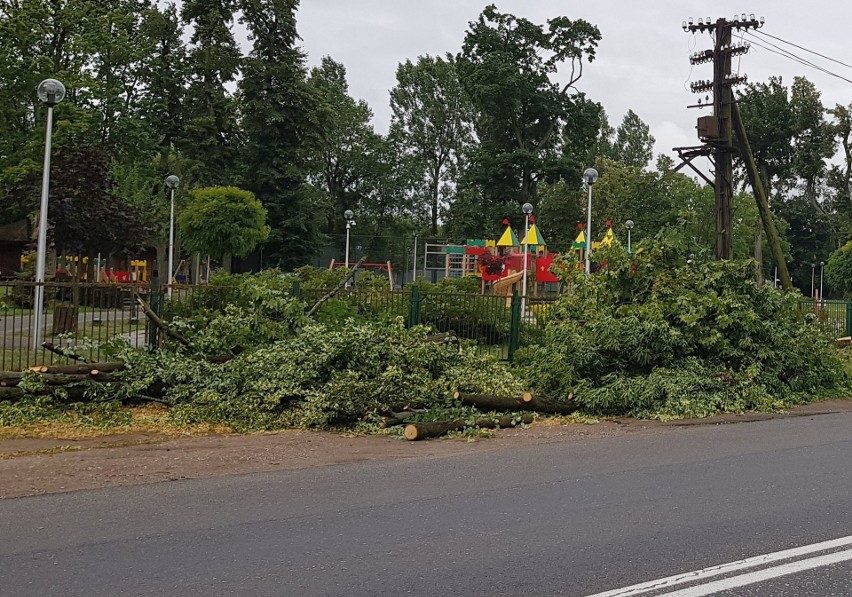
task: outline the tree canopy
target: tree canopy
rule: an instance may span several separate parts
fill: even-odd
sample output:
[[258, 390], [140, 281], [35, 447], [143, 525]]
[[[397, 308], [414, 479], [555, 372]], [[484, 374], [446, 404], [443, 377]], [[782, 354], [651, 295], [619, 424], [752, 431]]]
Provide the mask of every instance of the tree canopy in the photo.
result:
[[244, 257], [269, 237], [270, 229], [266, 222], [267, 212], [251, 192], [234, 187], [209, 187], [193, 190], [189, 202], [181, 213], [178, 219], [183, 241], [191, 251], [216, 257], [233, 256]]

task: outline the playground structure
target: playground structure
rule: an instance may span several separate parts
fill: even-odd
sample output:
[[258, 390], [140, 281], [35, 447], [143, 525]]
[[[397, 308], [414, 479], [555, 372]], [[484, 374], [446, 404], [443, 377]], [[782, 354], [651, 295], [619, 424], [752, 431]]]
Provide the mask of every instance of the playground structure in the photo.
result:
[[[393, 269], [391, 261], [388, 261], [384, 263], [362, 263], [359, 269], [369, 271], [378, 272], [382, 275], [387, 275], [391, 292], [394, 288]], [[332, 259], [329, 266], [329, 270], [342, 267], [348, 267], [347, 263], [337, 261]]]
[[[117, 270], [112, 267], [106, 268], [107, 260], [99, 255], [92, 260], [87, 256], [77, 256], [61, 255], [56, 257], [56, 265], [54, 274], [57, 281], [69, 281], [78, 280], [82, 282], [105, 283], [147, 283], [149, 277], [148, 260], [135, 259], [128, 261], [128, 270]], [[20, 269], [24, 270], [29, 260], [29, 255], [25, 254], [20, 256]]]
[[[439, 273], [448, 278], [479, 277], [482, 282], [482, 292], [511, 298], [513, 291], [520, 291], [525, 267], [532, 284], [531, 289], [533, 297], [557, 285], [561, 281], [550, 271], [557, 254], [548, 251], [546, 242], [536, 224], [534, 218], [530, 218], [531, 224], [525, 237], [520, 242], [508, 219], [503, 221], [505, 228], [499, 239], [470, 239], [464, 244], [426, 244], [423, 251], [423, 275]], [[587, 240], [583, 224], [578, 224], [579, 232], [570, 249], [578, 252], [578, 263], [584, 263]], [[592, 250], [612, 246], [616, 241], [611, 221], [606, 221], [606, 231], [601, 240], [592, 242]], [[596, 264], [595, 271], [602, 266]], [[525, 248], [527, 252], [525, 265]]]

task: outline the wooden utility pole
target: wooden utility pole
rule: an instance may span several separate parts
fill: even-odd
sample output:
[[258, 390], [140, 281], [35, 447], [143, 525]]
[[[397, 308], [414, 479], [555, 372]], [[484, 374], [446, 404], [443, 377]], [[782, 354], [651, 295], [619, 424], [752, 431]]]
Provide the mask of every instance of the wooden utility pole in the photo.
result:
[[716, 227], [715, 250], [715, 259], [726, 260], [732, 258], [733, 168], [732, 155], [736, 150], [733, 141], [732, 105], [734, 101], [732, 86], [746, 82], [746, 76], [732, 75], [732, 58], [748, 51], [748, 45], [732, 45], [732, 30], [758, 29], [763, 23], [763, 19], [757, 21], [752, 13], [748, 18], [743, 14], [741, 18], [735, 16], [733, 20], [719, 18], [715, 22], [699, 18], [697, 25], [691, 18], [681, 24], [685, 32], [706, 32], [715, 35], [714, 49], [697, 52], [690, 57], [692, 65], [713, 62], [713, 80], [695, 81], [690, 86], [693, 93], [712, 93], [712, 104], [709, 100], [690, 107], [701, 108], [713, 106], [713, 115], [698, 118], [698, 134], [705, 145], [698, 147], [676, 148], [683, 162], [676, 170], [685, 165], [697, 170], [690, 162], [697, 156], [709, 156], [714, 166], [715, 216]]

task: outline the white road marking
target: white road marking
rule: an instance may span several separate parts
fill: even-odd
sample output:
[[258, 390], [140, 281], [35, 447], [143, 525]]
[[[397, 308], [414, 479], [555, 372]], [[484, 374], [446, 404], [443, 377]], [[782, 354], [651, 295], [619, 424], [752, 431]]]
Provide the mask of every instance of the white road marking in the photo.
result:
[[676, 586], [755, 567], [792, 558], [811, 554], [852, 544], [852, 535], [841, 538], [753, 557], [737, 561], [679, 574], [630, 586], [595, 594], [587, 597], [631, 597], [668, 589]]
[[753, 584], [759, 583], [804, 571], [828, 566], [842, 562], [852, 560], [852, 549], [821, 556], [800, 560], [761, 570], [723, 579], [692, 587], [664, 594], [660, 597], [701, 597]]

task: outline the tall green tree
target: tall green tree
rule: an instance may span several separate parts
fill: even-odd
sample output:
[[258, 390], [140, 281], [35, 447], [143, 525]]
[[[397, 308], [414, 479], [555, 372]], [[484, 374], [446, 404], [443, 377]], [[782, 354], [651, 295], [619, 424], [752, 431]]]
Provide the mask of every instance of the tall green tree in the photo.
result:
[[826, 169], [826, 162], [834, 153], [834, 137], [833, 132], [826, 118], [826, 111], [822, 103], [820, 93], [813, 83], [802, 77], [796, 77], [791, 88], [791, 108], [794, 126], [794, 152], [793, 167], [795, 172], [804, 182], [805, 196], [814, 208], [820, 211], [824, 211], [820, 204], [817, 189], [820, 178], [824, 176]]
[[183, 104], [186, 97], [187, 71], [187, 53], [183, 39], [183, 30], [175, 4], [168, 4], [163, 10], [155, 5], [145, 12], [142, 29], [146, 45], [150, 50], [150, 55], [140, 72], [140, 81], [143, 91], [140, 100], [140, 116], [149, 126], [153, 142], [159, 153], [159, 177], [164, 177], [169, 166], [170, 155], [175, 145], [184, 135], [184, 122], [186, 115]]
[[770, 198], [778, 180], [787, 181], [792, 177], [794, 126], [792, 108], [789, 98], [789, 91], [780, 77], [772, 77], [765, 83], [750, 84], [740, 101], [740, 109], [751, 147], [767, 194]]
[[371, 126], [372, 111], [364, 100], [356, 100], [350, 96], [344, 65], [335, 61], [330, 57], [323, 57], [321, 65], [311, 70], [308, 84], [316, 94], [322, 126], [321, 142], [310, 156], [309, 166], [312, 181], [326, 192], [329, 200], [323, 205], [317, 207], [324, 215], [323, 231], [330, 234], [339, 234], [343, 232], [344, 223], [343, 214], [346, 209], [352, 209], [358, 212], [362, 198], [373, 179], [377, 176], [378, 154], [383, 141]]
[[652, 158], [655, 139], [650, 133], [650, 127], [632, 110], [628, 110], [616, 131], [613, 146], [613, 158], [629, 166], [644, 168], [648, 165]]
[[543, 26], [513, 15], [499, 12], [493, 4], [483, 11], [478, 20], [470, 23], [457, 64], [460, 79], [475, 109], [475, 130], [481, 143], [474, 155], [471, 169], [473, 183], [479, 186], [486, 205], [482, 206], [483, 216], [489, 219], [502, 215], [520, 216], [520, 209], [508, 207], [535, 199], [537, 183], [547, 178], [558, 178], [563, 164], [559, 146], [566, 119], [585, 98], [576, 91], [586, 61], [592, 61], [601, 35], [597, 28], [584, 20], [554, 17]]
[[391, 91], [392, 116], [390, 134], [402, 151], [402, 156], [410, 162], [414, 195], [428, 206], [432, 235], [437, 236], [441, 210], [449, 204], [457, 185], [459, 167], [472, 142], [472, 107], [459, 81], [454, 59], [450, 54], [445, 58], [428, 56], [419, 56], [415, 64], [408, 60], [397, 68], [397, 84]]
[[321, 206], [322, 193], [306, 184], [309, 156], [317, 152], [321, 139], [321, 118], [318, 107], [319, 99], [314, 89], [306, 81], [305, 55], [298, 46], [295, 12], [298, 5], [298, 0], [242, 0], [242, 21], [251, 36], [252, 46], [249, 56], [244, 60], [239, 88], [245, 141], [244, 158], [244, 177], [247, 185], [268, 210], [271, 233], [265, 252], [274, 263], [286, 268], [305, 264], [317, 248], [324, 212]]
[[227, 184], [233, 181], [237, 154], [238, 129], [236, 104], [227, 87], [235, 82], [242, 58], [232, 32], [236, 0], [184, 0], [182, 7], [182, 20], [192, 28], [191, 45], [188, 57], [189, 84], [185, 98], [185, 134], [180, 138], [179, 149], [191, 161], [193, 178], [201, 185]]
[[828, 205], [836, 216], [837, 222], [836, 228], [840, 245], [852, 238], [852, 104], [845, 106], [838, 104], [828, 112], [832, 118], [831, 125], [840, 151], [835, 164], [831, 165], [827, 174], [826, 181], [833, 193]]

